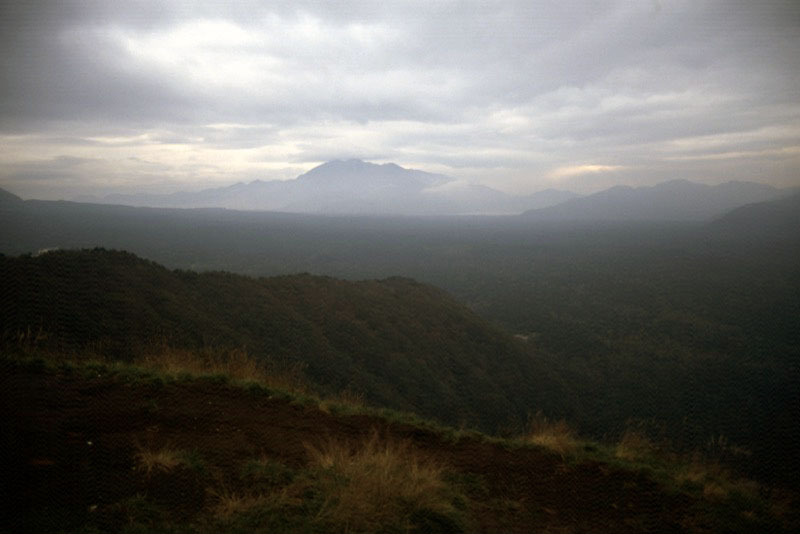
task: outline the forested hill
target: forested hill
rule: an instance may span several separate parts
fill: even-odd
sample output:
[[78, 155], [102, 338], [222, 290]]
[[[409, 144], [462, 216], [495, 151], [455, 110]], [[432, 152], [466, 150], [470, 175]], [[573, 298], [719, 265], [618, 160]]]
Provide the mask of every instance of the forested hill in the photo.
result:
[[452, 423], [466, 422], [489, 430], [522, 418], [536, 405], [537, 382], [543, 382], [543, 371], [535, 369], [536, 361], [522, 343], [494, 328], [440, 290], [401, 277], [376, 281], [348, 282], [325, 277], [297, 275], [258, 279], [220, 272], [199, 274], [186, 271], [173, 271], [129, 253], [96, 249], [80, 251], [53, 251], [36, 256], [0, 257], [0, 319], [6, 340], [27, 329], [46, 332], [50, 342], [77, 351], [90, 347], [117, 358], [130, 358], [150, 343], [163, 341], [175, 347], [244, 347], [252, 356], [304, 363], [309, 378], [331, 392], [345, 388], [362, 393], [372, 403], [416, 412]]

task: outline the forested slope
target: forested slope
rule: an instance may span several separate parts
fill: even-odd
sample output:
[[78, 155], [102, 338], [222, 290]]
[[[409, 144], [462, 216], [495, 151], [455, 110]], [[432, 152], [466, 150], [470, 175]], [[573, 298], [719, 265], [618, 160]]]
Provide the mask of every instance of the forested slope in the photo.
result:
[[328, 391], [350, 390], [365, 395], [370, 402], [419, 413], [453, 423], [463, 422], [494, 431], [500, 425], [521, 421], [535, 406], [545, 375], [542, 365], [522, 343], [494, 328], [440, 290], [399, 277], [378, 281], [350, 282], [305, 274], [257, 279], [220, 272], [199, 274], [186, 271], [172, 271], [128, 253], [96, 249], [81, 251], [56, 251], [34, 256], [0, 258], [0, 292], [3, 302], [0, 319], [7, 340], [25, 331], [44, 332], [49, 343], [62, 349], [98, 351], [113, 358], [133, 358], [154, 343], [191, 348], [244, 348], [253, 356], [303, 364], [309, 377]]

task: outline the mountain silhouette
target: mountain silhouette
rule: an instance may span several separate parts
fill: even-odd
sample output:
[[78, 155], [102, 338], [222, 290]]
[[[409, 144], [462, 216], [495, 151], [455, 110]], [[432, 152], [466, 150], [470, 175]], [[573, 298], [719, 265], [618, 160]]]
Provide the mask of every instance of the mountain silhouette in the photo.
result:
[[770, 201], [753, 203], [742, 206], [727, 213], [712, 222], [709, 227], [718, 232], [736, 236], [750, 235], [761, 238], [791, 238], [796, 241], [800, 236], [800, 193], [796, 193], [789, 196]]
[[787, 194], [781, 190], [768, 185], [746, 182], [730, 182], [712, 186], [681, 180], [674, 180], [647, 187], [616, 186], [585, 197], [571, 199], [558, 205], [526, 212], [523, 216], [530, 219], [551, 221], [566, 220], [626, 221], [635, 220], [668, 221], [698, 221], [709, 220], [733, 209], [751, 203], [773, 200]]
[[142, 194], [130, 195], [109, 195], [101, 199], [86, 197], [79, 199], [91, 202], [148, 207], [188, 208], [211, 207], [245, 210], [261, 210], [304, 213], [391, 215], [423, 215], [518, 214], [526, 210], [552, 205], [577, 196], [571, 192], [551, 190], [525, 196], [510, 195], [483, 185], [467, 184], [448, 176], [404, 168], [393, 163], [377, 164], [352, 159], [327, 162], [291, 180], [281, 181], [256, 181], [194, 192], [181, 192], [165, 195]]

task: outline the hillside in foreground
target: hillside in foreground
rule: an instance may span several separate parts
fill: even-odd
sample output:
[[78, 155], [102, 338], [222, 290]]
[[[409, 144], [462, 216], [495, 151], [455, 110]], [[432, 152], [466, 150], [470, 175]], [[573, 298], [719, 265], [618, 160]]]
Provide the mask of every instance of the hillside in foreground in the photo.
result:
[[550, 449], [535, 444], [544, 441], [506, 440], [383, 416], [359, 406], [328, 404], [252, 382], [237, 382], [224, 375], [171, 375], [128, 366], [3, 358], [0, 384], [5, 495], [3, 525], [16, 532], [253, 532], [721, 532], [790, 531], [792, 505], [752, 483], [725, 481], [697, 464], [678, 470], [644, 460], [631, 444], [604, 456], [596, 444], [580, 443], [558, 449], [558, 433], [550, 431]]

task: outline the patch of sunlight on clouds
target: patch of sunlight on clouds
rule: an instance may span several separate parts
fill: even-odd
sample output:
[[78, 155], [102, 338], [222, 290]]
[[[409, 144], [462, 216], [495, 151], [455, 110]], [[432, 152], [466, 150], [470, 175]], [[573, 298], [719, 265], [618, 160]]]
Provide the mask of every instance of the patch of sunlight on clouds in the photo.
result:
[[198, 85], [205, 84], [221, 86], [246, 87], [263, 81], [268, 72], [281, 65], [283, 61], [265, 52], [263, 39], [255, 32], [247, 30], [229, 21], [207, 20], [190, 21], [164, 32], [145, 34], [121, 34], [115, 35], [130, 56], [144, 65], [169, 73], [171, 77], [192, 81]]
[[389, 49], [398, 38], [397, 31], [383, 24], [369, 25], [358, 22], [339, 28], [307, 13], [294, 18], [285, 18], [275, 15], [243, 25], [225, 20], [193, 20], [161, 31], [148, 33], [116, 32], [112, 36], [141, 67], [165, 73], [179, 83], [190, 83], [199, 88], [230, 88], [245, 90], [259, 88], [260, 94], [290, 87], [300, 82], [314, 82], [329, 65], [357, 67], [372, 53], [381, 57], [382, 50]]
[[626, 168], [625, 166], [617, 165], [582, 164], [584, 165], [561, 166], [548, 173], [548, 178], [554, 181], [558, 181], [567, 178], [581, 175], [603, 173], [621, 170]]
[[532, 122], [530, 116], [517, 110], [503, 109], [490, 114], [487, 120], [488, 125], [494, 130], [506, 134], [518, 133], [528, 131], [531, 127]]

